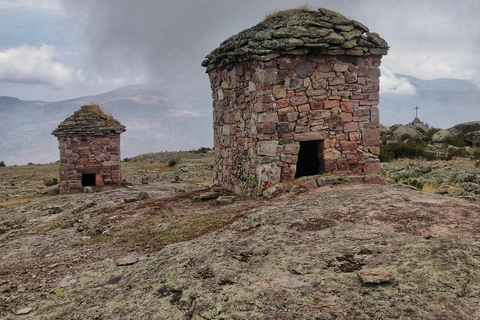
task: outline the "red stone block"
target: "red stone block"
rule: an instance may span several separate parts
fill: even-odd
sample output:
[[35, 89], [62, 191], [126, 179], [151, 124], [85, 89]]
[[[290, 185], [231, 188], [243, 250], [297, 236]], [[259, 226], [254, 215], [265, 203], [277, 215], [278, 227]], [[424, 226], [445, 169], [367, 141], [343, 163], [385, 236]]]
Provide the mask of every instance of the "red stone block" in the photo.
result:
[[295, 106], [308, 103], [308, 100], [306, 96], [295, 96], [290, 98], [290, 104]]
[[259, 113], [262, 112], [268, 111], [269, 110], [273, 110], [274, 106], [274, 104], [272, 103], [268, 103], [256, 102], [254, 106], [254, 110]]
[[352, 141], [340, 141], [340, 145], [342, 150], [344, 151], [349, 150], [353, 150], [357, 149], [359, 145], [358, 142]]
[[258, 133], [263, 134], [271, 134], [276, 133], [276, 131], [277, 125], [274, 123], [259, 123], [261, 124], [257, 124], [257, 129]]
[[265, 82], [260, 82], [256, 84], [256, 90], [260, 91], [271, 90], [272, 88], [272, 87], [271, 83]]
[[362, 145], [367, 146], [378, 146], [380, 141], [380, 130], [379, 128], [376, 128], [372, 129], [365, 129], [361, 131], [362, 139]]
[[364, 183], [371, 184], [387, 185], [386, 184], [385, 182], [380, 176], [376, 175], [372, 175], [370, 176], [365, 176], [363, 180], [364, 180]]
[[340, 102], [337, 100], [327, 100], [323, 102], [323, 105], [325, 109], [336, 108], [340, 107]]
[[318, 186], [316, 180], [309, 180], [299, 185], [308, 190], [312, 190], [317, 188]]
[[310, 106], [307, 102], [307, 104], [299, 105], [297, 108], [298, 112], [306, 112], [310, 110]]
[[343, 112], [341, 114], [340, 112], [340, 116], [339, 114], [340, 119], [343, 123], [350, 122], [353, 120], [353, 117], [351, 113]]
[[378, 162], [374, 162], [370, 163], [365, 163], [363, 167], [363, 171], [365, 175], [375, 174], [379, 174], [380, 172], [380, 163]]
[[311, 101], [310, 104], [311, 109], [313, 110], [317, 110], [325, 108], [323, 106], [323, 101]]
[[352, 112], [353, 110], [353, 103], [349, 102], [342, 102], [340, 103], [342, 111], [345, 112]]

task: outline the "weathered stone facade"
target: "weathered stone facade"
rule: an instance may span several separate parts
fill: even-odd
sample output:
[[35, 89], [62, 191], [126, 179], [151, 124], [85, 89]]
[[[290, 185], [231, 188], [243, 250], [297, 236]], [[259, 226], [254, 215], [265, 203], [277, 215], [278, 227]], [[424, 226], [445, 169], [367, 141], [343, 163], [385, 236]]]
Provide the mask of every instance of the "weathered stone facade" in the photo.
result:
[[105, 115], [97, 105], [92, 106], [83, 106], [70, 117], [63, 121], [56, 130], [51, 133], [58, 138], [60, 153], [60, 194], [83, 192], [84, 188], [88, 186], [95, 190], [99, 190], [109, 186], [121, 186], [120, 145], [120, 135], [126, 128], [110, 116]]
[[269, 185], [282, 181], [288, 181], [300, 176], [328, 173], [361, 176], [379, 173], [379, 82], [381, 57], [387, 53], [388, 46], [385, 41], [362, 24], [326, 9], [315, 11], [298, 9], [281, 12], [263, 22], [228, 39], [209, 55], [202, 65], [207, 67], [213, 93], [215, 162], [214, 167], [214, 183], [229, 187], [239, 194], [252, 195], [258, 194]]

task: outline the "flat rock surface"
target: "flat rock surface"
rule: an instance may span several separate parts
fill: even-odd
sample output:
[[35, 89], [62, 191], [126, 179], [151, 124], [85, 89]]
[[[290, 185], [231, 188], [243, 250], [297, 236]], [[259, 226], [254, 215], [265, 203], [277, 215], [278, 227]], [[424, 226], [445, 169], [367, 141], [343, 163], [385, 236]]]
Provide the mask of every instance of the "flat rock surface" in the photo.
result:
[[[90, 194], [52, 197], [27, 204], [0, 209], [3, 220], [24, 211], [26, 222], [1, 235], [0, 315], [2, 319], [15, 319], [17, 311], [35, 302], [38, 308], [28, 314], [29, 319], [135, 318], [140, 319], [325, 319], [343, 318], [475, 319], [480, 316], [478, 303], [480, 272], [478, 253], [480, 206], [478, 202], [425, 193], [415, 190], [385, 186], [345, 184], [325, 186], [299, 194], [285, 193], [269, 200], [236, 198], [235, 203], [219, 206], [213, 201], [193, 200], [206, 190], [186, 184], [151, 183], [144, 185]], [[380, 286], [365, 286], [356, 273], [366, 269], [382, 269], [396, 279]], [[141, 191], [149, 192], [150, 198], [133, 203], [122, 203], [124, 198], [133, 197]], [[65, 210], [52, 216], [48, 210], [55, 205]], [[138, 262], [121, 266], [117, 263], [127, 257]], [[174, 192], [180, 186], [187, 191], [182, 193]]]
[[[453, 191], [444, 195], [422, 192], [414, 188], [337, 183], [302, 192], [296, 184], [289, 191], [274, 192], [271, 199], [235, 197], [235, 202], [218, 206], [214, 200], [200, 201], [200, 195], [209, 191], [217, 192], [220, 197], [231, 196], [226, 190], [209, 189], [197, 183], [211, 179], [211, 158], [188, 155], [163, 153], [146, 155], [142, 162], [122, 163], [123, 176], [134, 184], [130, 187], [88, 194], [21, 199], [33, 191], [43, 193], [43, 174], [51, 165], [0, 168], [0, 188], [9, 200], [0, 209], [0, 319], [19, 319], [18, 312], [29, 307], [28, 319], [348, 319], [479, 319], [480, 269], [478, 242], [480, 231], [480, 204], [476, 197], [455, 198]], [[413, 178], [424, 181], [424, 190], [434, 191], [435, 181], [449, 181], [448, 190], [465, 186], [475, 196], [475, 189], [466, 183], [478, 185], [479, 171], [472, 164], [449, 162], [398, 163], [381, 164], [391, 176], [406, 184]], [[392, 276], [392, 281], [376, 284], [364, 284], [357, 273], [370, 269], [380, 269]], [[125, 204], [123, 199], [135, 197], [145, 191], [151, 198]], [[136, 264], [118, 265], [124, 259]], [[179, 183], [169, 183], [177, 174]], [[173, 168], [166, 164], [171, 161], [178, 162]], [[9, 184], [13, 177], [17, 182], [14, 187]], [[39, 180], [36, 185], [30, 176], [36, 176]], [[149, 185], [140, 183], [146, 177]]]

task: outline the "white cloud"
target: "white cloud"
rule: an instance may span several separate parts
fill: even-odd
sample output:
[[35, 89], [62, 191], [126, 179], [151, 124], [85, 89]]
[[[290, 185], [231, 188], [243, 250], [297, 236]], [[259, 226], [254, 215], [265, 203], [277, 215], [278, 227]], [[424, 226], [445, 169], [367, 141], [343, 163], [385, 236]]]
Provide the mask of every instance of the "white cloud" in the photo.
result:
[[380, 92], [387, 94], [401, 94], [412, 95], [416, 93], [416, 88], [409, 82], [407, 78], [398, 77], [391, 71], [385, 67], [381, 66]]
[[75, 71], [73, 68], [66, 66], [59, 62], [54, 61], [54, 58], [57, 54], [54, 47], [46, 45], [39, 47], [32, 47], [25, 45], [8, 49], [0, 52], [0, 81], [19, 83], [29, 83], [50, 85], [56, 87], [63, 87], [74, 81], [83, 81], [82, 71]]
[[1, 0], [0, 3], [2, 10], [8, 10], [40, 12], [44, 12], [48, 13], [59, 14], [63, 13], [63, 8], [58, 0], [44, 0], [40, 1], [36, 0]]

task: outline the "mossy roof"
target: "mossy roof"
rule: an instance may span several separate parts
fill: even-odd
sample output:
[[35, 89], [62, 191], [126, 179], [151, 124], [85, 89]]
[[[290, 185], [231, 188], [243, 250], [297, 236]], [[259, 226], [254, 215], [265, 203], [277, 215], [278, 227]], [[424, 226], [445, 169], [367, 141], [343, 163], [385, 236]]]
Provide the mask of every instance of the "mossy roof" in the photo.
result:
[[[368, 27], [357, 21], [349, 19], [339, 13], [323, 8], [317, 10], [297, 9], [286, 10], [270, 15], [263, 21], [256, 25], [237, 34], [222, 42], [219, 47], [211, 52], [202, 63], [202, 66], [207, 67], [207, 71], [216, 67], [219, 62], [227, 63], [248, 60], [254, 60], [267, 61], [280, 52], [290, 52], [294, 49], [303, 48], [360, 49], [367, 53], [373, 48], [388, 49], [388, 43], [377, 34], [369, 31]], [[386, 54], [386, 50], [379, 50], [380, 54]]]
[[79, 110], [75, 111], [73, 115], [62, 121], [56, 129], [51, 134], [55, 136], [74, 135], [99, 135], [120, 134], [127, 130], [120, 122], [114, 119], [111, 115], [105, 115], [98, 105], [87, 105], [81, 107]]

